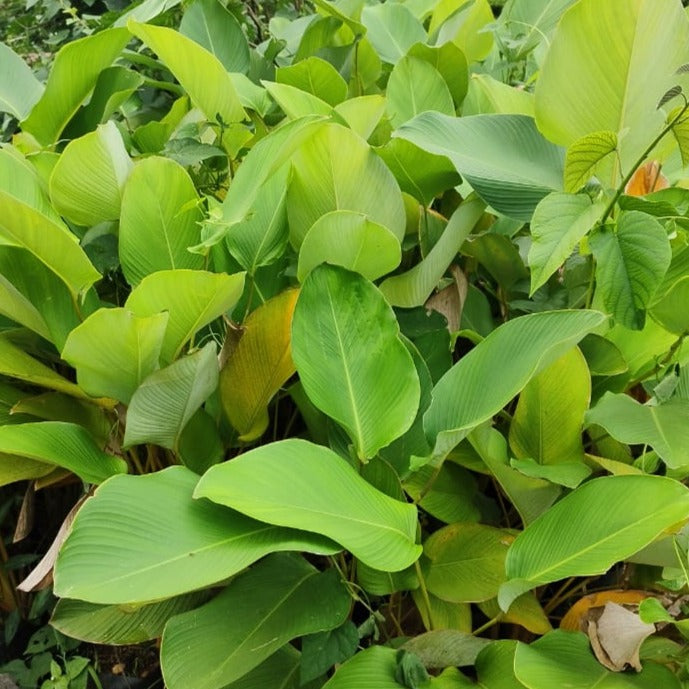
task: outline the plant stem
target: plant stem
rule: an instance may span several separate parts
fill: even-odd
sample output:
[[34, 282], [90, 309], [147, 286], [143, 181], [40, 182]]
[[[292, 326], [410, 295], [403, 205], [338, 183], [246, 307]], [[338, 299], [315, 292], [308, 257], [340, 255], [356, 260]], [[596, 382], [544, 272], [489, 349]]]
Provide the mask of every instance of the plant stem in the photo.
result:
[[501, 621], [504, 619], [504, 613], [500, 612], [496, 617], [492, 618], [472, 632], [472, 636], [477, 636]]
[[421, 568], [417, 559], [414, 564], [415, 569], [419, 582], [422, 595], [427, 612], [428, 620], [428, 630], [433, 631], [432, 609], [429, 596]]

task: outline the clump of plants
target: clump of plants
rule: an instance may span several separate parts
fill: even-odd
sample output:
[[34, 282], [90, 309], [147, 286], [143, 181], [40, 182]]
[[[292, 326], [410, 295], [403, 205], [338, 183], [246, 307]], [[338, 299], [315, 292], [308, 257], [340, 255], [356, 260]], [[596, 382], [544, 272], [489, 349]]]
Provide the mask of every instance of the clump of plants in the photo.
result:
[[[14, 135], [0, 150], [0, 483], [27, 482], [40, 492], [69, 484], [84, 490], [49, 551], [18, 587], [27, 592], [53, 581], [53, 627], [67, 637], [98, 644], [129, 645], [160, 639], [161, 674], [168, 689], [249, 689], [253, 687], [550, 689], [554, 686], [679, 688], [688, 685], [685, 602], [688, 591], [689, 362], [689, 176], [689, 20], [680, 0], [508, 0], [497, 16], [487, 0], [316, 1], [278, 11], [260, 36], [217, 0], [191, 1], [174, 29], [164, 11], [178, 4], [144, 1], [104, 29], [61, 47], [44, 84], [10, 48], [1, 45], [0, 106], [12, 119]], [[17, 589], [4, 569], [3, 591]]]

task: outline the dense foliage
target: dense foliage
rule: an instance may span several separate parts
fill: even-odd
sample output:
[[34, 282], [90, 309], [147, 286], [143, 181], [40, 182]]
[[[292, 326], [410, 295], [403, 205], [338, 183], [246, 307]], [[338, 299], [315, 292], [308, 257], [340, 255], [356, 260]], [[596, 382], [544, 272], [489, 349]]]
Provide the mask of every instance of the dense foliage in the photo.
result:
[[147, 0], [93, 22], [74, 12], [73, 39], [47, 58], [45, 83], [12, 48], [0, 43], [0, 99], [6, 141], [0, 155], [0, 485], [29, 485], [20, 514], [14, 500], [2, 502], [19, 542], [31, 531], [27, 514], [34, 498], [69, 487], [75, 504], [62, 525], [36, 525], [58, 535], [40, 563], [17, 585], [22, 562], [3, 538], [0, 576], [6, 640], [49, 599], [33, 592], [51, 585], [58, 599], [50, 623], [60, 633], [33, 639], [26, 658], [4, 666], [23, 686], [84, 687], [89, 659], [73, 655], [74, 641], [127, 646], [160, 638], [161, 672], [168, 689], [417, 688], [551, 689], [558, 686], [667, 689], [689, 686], [684, 605], [689, 585], [689, 346], [689, 101], [689, 16], [678, 0], [509, 0], [499, 12], [486, 0], [324, 0], [274, 4]]

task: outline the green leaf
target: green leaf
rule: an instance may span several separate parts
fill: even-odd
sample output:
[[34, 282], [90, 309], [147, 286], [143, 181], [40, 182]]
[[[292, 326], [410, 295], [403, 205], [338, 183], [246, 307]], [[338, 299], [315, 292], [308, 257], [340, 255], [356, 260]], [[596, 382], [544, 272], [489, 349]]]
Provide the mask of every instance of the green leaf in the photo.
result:
[[616, 133], [611, 131], [599, 131], [584, 136], [573, 143], [568, 147], [565, 162], [564, 181], [565, 191], [575, 193], [583, 187], [595, 173], [598, 164], [607, 156], [617, 150], [618, 144], [618, 138]]
[[472, 0], [468, 2], [461, 0], [459, 3], [455, 2], [449, 17], [440, 27], [435, 38], [436, 44], [442, 44], [448, 41], [455, 43], [465, 54], [468, 63], [484, 60], [489, 54], [493, 45], [493, 35], [486, 27], [492, 25], [494, 21], [493, 12], [488, 0]]
[[618, 347], [613, 343], [600, 335], [590, 334], [585, 337], [579, 344], [579, 348], [584, 355], [586, 359], [589, 370], [592, 376], [610, 376], [626, 372], [628, 369], [627, 363]]
[[592, 473], [590, 468], [583, 461], [564, 461], [553, 464], [541, 464], [530, 458], [518, 459], [510, 459], [510, 466], [526, 476], [539, 479], [543, 479], [552, 483], [564, 486], [570, 488], [575, 488], [585, 480]]
[[539, 133], [532, 118], [521, 115], [481, 115], [457, 118], [435, 113], [424, 113], [399, 128], [395, 134], [434, 154], [447, 156], [459, 172], [482, 198], [497, 211], [515, 219], [529, 221], [539, 201], [552, 191], [562, 190], [563, 166], [563, 150], [549, 142]]
[[[387, 109], [392, 125], [396, 128], [420, 114], [426, 111], [435, 111], [453, 116], [455, 108], [448, 86], [441, 75], [432, 65], [425, 61], [414, 57], [406, 56], [399, 60], [393, 69], [388, 81], [387, 94]], [[390, 5], [390, 7], [404, 7], [400, 5]], [[382, 8], [386, 5], [378, 5]]]
[[257, 439], [265, 432], [269, 424], [268, 405], [273, 397], [294, 373], [295, 369], [291, 354], [291, 334], [292, 318], [298, 294], [297, 290], [286, 290], [255, 309], [245, 321], [240, 338], [220, 374], [220, 399], [226, 415], [232, 425], [240, 434], [240, 439], [247, 442]]
[[405, 686], [396, 681], [397, 661], [396, 663], [397, 650], [379, 645], [375, 645], [355, 655], [341, 666], [337, 670], [331, 679], [323, 685], [323, 689], [360, 689], [364, 687], [371, 687], [371, 689], [405, 689]]
[[469, 76], [466, 58], [463, 52], [452, 42], [448, 42], [441, 45], [429, 46], [422, 43], [418, 43], [411, 47], [407, 54], [411, 57], [418, 58], [427, 62], [441, 74], [449, 89], [455, 104], [459, 107], [467, 93]]
[[336, 124], [329, 124], [318, 129], [297, 151], [293, 157], [293, 177], [287, 193], [287, 208], [290, 227], [290, 240], [295, 247], [299, 247], [309, 229], [325, 213], [336, 210], [349, 210], [364, 213], [373, 221], [385, 226], [401, 241], [404, 235], [406, 220], [400, 190], [392, 174], [366, 143], [350, 129]]
[[[582, 338], [604, 322], [605, 316], [597, 311], [553, 311], [528, 315], [507, 322], [494, 331], [448, 371], [434, 387], [432, 402], [424, 417], [424, 426], [427, 436], [435, 442], [434, 455], [445, 455], [475, 428], [500, 410], [538, 373], [569, 350]], [[505, 358], [507, 350], [511, 355]]]
[[300, 670], [300, 679], [303, 684], [324, 675], [334, 664], [340, 664], [354, 655], [359, 645], [359, 639], [358, 630], [351, 620], [347, 620], [343, 625], [330, 631], [321, 632], [305, 636], [301, 642], [302, 654]]
[[0, 61], [3, 65], [3, 70], [0, 74], [0, 111], [9, 113], [19, 120], [25, 119], [35, 104], [42, 96], [44, 89], [43, 85], [38, 81], [29, 67], [20, 56], [4, 43], [0, 42]]
[[[689, 118], [685, 115], [678, 119], [672, 127], [672, 133], [677, 143], [683, 166], [689, 164]], [[667, 119], [667, 123], [674, 121], [681, 111], [682, 106], [680, 106], [669, 113]]]
[[204, 265], [203, 257], [189, 252], [188, 247], [199, 242], [199, 223], [203, 216], [197, 204], [198, 198], [193, 182], [184, 168], [170, 159], [151, 157], [140, 161], [131, 173], [123, 192], [119, 236], [119, 251], [123, 271], [129, 283], [135, 286], [147, 275], [160, 270], [173, 269], [202, 269]]
[[137, 644], [160, 637], [167, 622], [170, 618], [195, 608], [204, 602], [208, 597], [208, 592], [197, 592], [146, 605], [102, 605], [76, 600], [62, 599], [58, 601], [53, 611], [50, 621], [51, 626], [70, 637], [91, 643], [114, 645], [124, 645]]
[[218, 366], [216, 346], [215, 342], [210, 342], [204, 348], [193, 354], [175, 361], [165, 368], [153, 372], [141, 383], [132, 396], [128, 409], [123, 447], [129, 447], [133, 445], [150, 443], [177, 450], [181, 433], [193, 415], [197, 411], [218, 385]]
[[193, 686], [199, 689], [218, 689], [243, 676], [293, 638], [337, 627], [346, 619], [351, 603], [350, 595], [335, 568], [320, 572], [297, 554], [279, 553], [270, 555], [247, 572], [235, 578], [223, 592], [201, 608], [175, 617], [166, 626], [161, 645], [161, 665], [166, 684], [171, 689]]
[[414, 637], [403, 644], [403, 649], [414, 654], [423, 664], [427, 669], [441, 669], [449, 667], [460, 667], [474, 665], [477, 654], [491, 641], [454, 629], [444, 629], [427, 632]]
[[622, 561], [641, 549], [667, 530], [689, 517], [689, 490], [679, 482], [665, 477], [646, 475], [605, 476], [588, 482], [565, 497], [524, 530], [512, 544], [506, 559], [506, 571], [510, 580], [502, 587], [499, 598], [501, 607], [505, 609], [521, 593], [539, 585], [573, 576], [587, 576], [605, 573], [614, 563]]
[[337, 551], [329, 541], [311, 534], [269, 526], [207, 501], [191, 499], [199, 476], [184, 467], [170, 467], [160, 472], [139, 476], [117, 476], [102, 485], [93, 497], [87, 500], [77, 515], [70, 534], [60, 551], [55, 571], [55, 591], [57, 596], [104, 604], [144, 603], [178, 595], [214, 584], [239, 572], [269, 552], [293, 550], [330, 554]]
[[675, 398], [656, 406], [643, 405], [625, 394], [615, 394], [607, 392], [586, 415], [586, 425], [595, 424], [601, 426], [615, 439], [626, 444], [637, 444], [650, 445], [669, 468], [679, 468], [689, 465], [689, 400]]
[[372, 567], [386, 571], [398, 571], [412, 564], [419, 556], [422, 547], [415, 545], [417, 518], [416, 507], [393, 499], [372, 487], [343, 459], [327, 448], [297, 439], [290, 439], [255, 448], [226, 463], [211, 468], [201, 479], [195, 492], [195, 497], [206, 497], [261, 520], [323, 534], [350, 550], [354, 556]]
[[403, 139], [396, 138], [391, 140], [383, 146], [376, 149], [376, 153], [383, 159], [396, 178], [402, 191], [412, 195], [425, 206], [430, 206], [435, 196], [457, 185], [461, 179], [451, 162], [445, 157], [431, 154]]
[[649, 312], [653, 319], [668, 331], [681, 336], [689, 330], [689, 315], [684, 307], [689, 301], [689, 275], [675, 283], [668, 292], [652, 304]]
[[510, 640], [497, 640], [480, 650], [476, 660], [476, 668], [479, 680], [478, 685], [481, 689], [524, 689], [524, 685], [516, 679], [514, 672], [514, 658], [518, 642]]
[[418, 409], [420, 390], [418, 377], [411, 356], [399, 338], [399, 326], [391, 308], [374, 285], [361, 276], [334, 266], [322, 265], [311, 271], [304, 284], [295, 309], [292, 338], [292, 355], [303, 386], [308, 396], [317, 407], [344, 427], [353, 441], [359, 457], [365, 459], [371, 457], [406, 431], [411, 425]]
[[347, 83], [332, 65], [319, 57], [312, 56], [286, 67], [281, 67], [276, 70], [275, 78], [277, 83], [284, 84], [297, 88], [314, 96], [334, 107], [345, 100], [347, 96]]
[[210, 122], [215, 122], [218, 114], [226, 124], [240, 122], [247, 118], [232, 80], [222, 62], [213, 54], [193, 40], [170, 28], [140, 24], [130, 19], [127, 25], [132, 34], [142, 40], [151, 50], [155, 52], [177, 79], [189, 96], [194, 105], [199, 108]]
[[374, 94], [349, 99], [336, 106], [334, 110], [347, 124], [351, 129], [364, 139], [368, 139], [371, 135], [380, 121], [385, 111], [386, 105], [386, 100], [382, 95]]
[[332, 108], [329, 104], [317, 97], [305, 91], [289, 85], [267, 81], [261, 81], [264, 87], [271, 97], [280, 107], [289, 119], [297, 119], [311, 115], [318, 115], [327, 116], [332, 113]]
[[51, 421], [0, 426], [0, 453], [4, 453], [16, 455], [66, 468], [76, 474], [87, 483], [100, 483], [111, 476], [120, 473], [126, 473], [127, 466], [124, 460], [109, 455], [102, 451], [84, 428], [75, 424]]
[[421, 23], [405, 5], [395, 3], [364, 6], [361, 15], [361, 20], [367, 29], [367, 38], [383, 61], [392, 64], [397, 63], [415, 43], [427, 43], [428, 37]]
[[616, 321], [628, 328], [639, 330], [643, 328], [646, 315], [646, 309], [671, 262], [671, 249], [667, 234], [663, 226], [648, 214], [637, 211], [626, 211], [619, 214], [616, 230], [604, 227], [590, 237], [590, 245], [597, 263], [596, 271], [597, 285], [606, 307], [612, 314]]
[[120, 133], [115, 123], [111, 121], [100, 126], [94, 131], [70, 142], [61, 155], [50, 176], [50, 196], [55, 209], [66, 218], [80, 225], [91, 226], [106, 220], [117, 220], [120, 215], [122, 190], [133, 166], [125, 148]]
[[443, 600], [457, 603], [464, 602], [478, 602], [494, 598], [505, 579], [504, 563], [508, 548], [514, 538], [509, 532], [482, 524], [464, 523], [456, 523], [442, 528], [434, 532], [424, 543], [424, 554], [430, 561], [425, 571], [425, 577], [427, 590]]
[[166, 311], [169, 317], [161, 348], [160, 358], [162, 363], [169, 363], [178, 357], [184, 345], [201, 329], [219, 317], [229, 313], [241, 296], [244, 286], [244, 273], [236, 273], [231, 275], [189, 270], [179, 269], [175, 270], [161, 270], [148, 275], [133, 289], [126, 302], [126, 308], [139, 317], [149, 317]]
[[56, 469], [54, 465], [36, 461], [27, 458], [0, 454], [0, 487], [16, 482], [40, 478], [48, 475]]
[[484, 213], [485, 205], [479, 198], [471, 197], [459, 206], [450, 219], [440, 238], [425, 258], [405, 273], [387, 278], [380, 286], [380, 290], [391, 305], [409, 308], [423, 305], [436, 287], [447, 269], [455, 258], [460, 248]]
[[533, 93], [524, 90], [501, 82], [486, 74], [472, 74], [469, 82], [467, 95], [463, 102], [462, 111], [462, 116], [484, 114], [519, 114], [534, 117], [535, 106]]
[[510, 425], [509, 440], [512, 450], [517, 458], [531, 458], [540, 464], [551, 465], [567, 462], [584, 461], [582, 438], [584, 415], [589, 406], [591, 394], [591, 378], [585, 358], [578, 349], [574, 348], [531, 379], [522, 391]]
[[58, 50], [43, 94], [22, 124], [23, 130], [30, 132], [42, 145], [49, 145], [56, 141], [64, 128], [93, 88], [101, 71], [111, 65], [130, 39], [130, 33], [124, 28], [112, 28], [68, 43]]
[[125, 308], [102, 308], [95, 312], [69, 334], [62, 353], [62, 358], [76, 368], [78, 384], [89, 394], [96, 397], [110, 397], [127, 404], [136, 389], [150, 373], [157, 369], [162, 342], [168, 319], [168, 313], [162, 313], [147, 317], [137, 317]]
[[529, 253], [529, 265], [531, 269], [531, 295], [550, 278], [572, 253], [577, 244], [591, 229], [603, 214], [605, 206], [603, 202], [592, 202], [588, 195], [582, 194], [577, 195], [561, 193], [552, 193], [545, 197], [535, 209], [531, 223], [531, 233], [533, 240]]
[[636, 0], [630, 3], [615, 2], [602, 4], [596, 0], [584, 0], [573, 5], [562, 17], [540, 72], [536, 88], [536, 117], [539, 128], [550, 140], [563, 145], [569, 145], [590, 134], [603, 131], [612, 132], [618, 136], [621, 165], [625, 172], [637, 163], [638, 158], [664, 125], [664, 114], [655, 108], [661, 97], [674, 84], [676, 68], [689, 60], [689, 21], [682, 7], [673, 0]]
[[249, 46], [246, 38], [239, 23], [233, 14], [229, 11], [217, 0], [196, 0], [186, 8], [179, 27], [181, 33], [195, 41], [216, 57], [227, 71], [245, 73], [249, 70], [250, 63]]
[[[226, 689], [301, 689], [299, 674], [300, 668], [300, 654], [291, 644], [287, 644], [247, 674], [229, 685]], [[318, 684], [308, 683], [303, 689], [317, 689]]]
[[31, 384], [56, 390], [77, 397], [86, 397], [85, 393], [77, 385], [63, 377], [42, 363], [32, 357], [5, 337], [0, 335], [0, 374], [6, 376], [22, 380]]
[[33, 207], [0, 190], [0, 205], [4, 211], [0, 215], [0, 242], [26, 249], [65, 283], [74, 297], [84, 292], [101, 277], [79, 245], [77, 238], [61, 223], [57, 222]]
[[368, 219], [366, 215], [350, 211], [333, 211], [320, 217], [306, 234], [299, 252], [298, 279], [303, 282], [312, 269], [324, 262], [341, 266], [351, 271], [359, 273], [369, 280], [374, 280], [394, 270], [401, 262], [401, 249], [399, 239], [385, 227]]
[[573, 689], [655, 689], [659, 687], [670, 689], [680, 689], [680, 682], [670, 669], [654, 662], [646, 662], [641, 673], [627, 673], [610, 671], [599, 662], [591, 651], [588, 638], [583, 633], [555, 630], [529, 645], [519, 643], [514, 658], [514, 674], [529, 689], [550, 689], [555, 686], [567, 686]]

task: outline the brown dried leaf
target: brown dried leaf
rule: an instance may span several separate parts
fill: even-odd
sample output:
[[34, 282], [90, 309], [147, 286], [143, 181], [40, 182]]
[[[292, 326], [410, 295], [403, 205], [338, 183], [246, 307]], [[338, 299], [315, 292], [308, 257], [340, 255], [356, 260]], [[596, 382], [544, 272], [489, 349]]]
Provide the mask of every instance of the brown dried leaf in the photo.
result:
[[637, 169], [625, 188], [625, 194], [633, 196], [640, 196], [669, 187], [669, 182], [665, 176], [661, 174], [659, 161], [649, 161]]
[[19, 542], [28, 536], [33, 527], [34, 519], [35, 491], [33, 483], [29, 483], [25, 493], [17, 520], [12, 542], [15, 543]]
[[428, 299], [425, 305], [426, 309], [436, 311], [445, 317], [448, 323], [448, 329], [451, 334], [456, 332], [460, 329], [461, 316], [468, 289], [468, 282], [462, 270], [458, 266], [454, 265], [450, 269], [455, 281], [447, 287], [433, 295]]
[[584, 596], [573, 605], [560, 622], [560, 628], [565, 630], [586, 632], [589, 618], [589, 610], [597, 608], [603, 608], [607, 602], [613, 602], [622, 605], [637, 605], [652, 594], [638, 590], [610, 590]]

